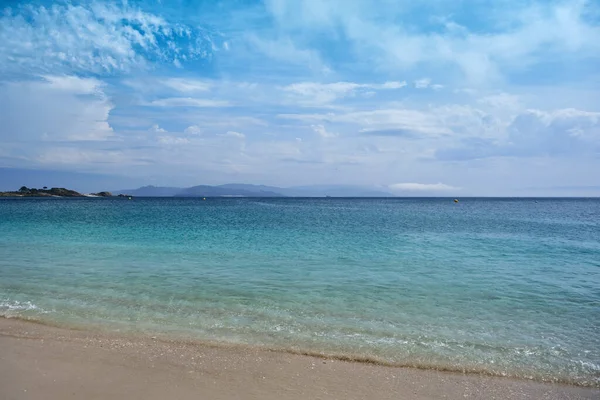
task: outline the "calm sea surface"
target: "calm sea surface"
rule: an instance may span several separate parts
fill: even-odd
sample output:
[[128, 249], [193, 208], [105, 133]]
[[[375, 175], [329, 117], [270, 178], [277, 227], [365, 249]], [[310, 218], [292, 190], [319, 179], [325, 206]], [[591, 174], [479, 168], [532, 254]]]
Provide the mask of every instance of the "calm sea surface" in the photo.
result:
[[449, 199], [166, 199], [89, 199], [0, 199], [0, 315], [24, 318], [74, 327], [157, 334], [207, 341], [231, 342], [291, 351], [322, 353], [398, 365], [470, 371], [600, 386], [600, 199], [464, 199], [456, 205]]

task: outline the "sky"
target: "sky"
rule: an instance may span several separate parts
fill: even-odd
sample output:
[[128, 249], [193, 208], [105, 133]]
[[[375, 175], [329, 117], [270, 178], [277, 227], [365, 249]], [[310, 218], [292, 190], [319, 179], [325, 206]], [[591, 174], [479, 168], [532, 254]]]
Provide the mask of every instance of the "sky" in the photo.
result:
[[120, 2], [0, 1], [0, 189], [13, 189], [16, 177], [62, 177], [64, 186], [117, 190], [123, 185], [191, 186], [201, 184], [248, 183], [287, 186], [322, 184], [367, 185], [389, 190], [398, 195], [501, 196], [600, 196], [600, 0], [455, 0], [227, 0], [153, 0]]

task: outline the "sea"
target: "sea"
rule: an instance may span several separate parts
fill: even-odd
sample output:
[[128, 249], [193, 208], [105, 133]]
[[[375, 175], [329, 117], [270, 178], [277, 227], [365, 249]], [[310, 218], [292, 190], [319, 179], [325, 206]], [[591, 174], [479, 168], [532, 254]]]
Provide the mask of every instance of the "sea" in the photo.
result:
[[232, 344], [387, 365], [486, 374], [600, 387], [600, 199], [521, 199], [463, 198], [458, 203], [446, 198], [339, 199], [335, 198], [52, 198], [9, 198], [0, 200], [0, 316], [24, 319], [73, 328], [165, 337], [217, 344]]

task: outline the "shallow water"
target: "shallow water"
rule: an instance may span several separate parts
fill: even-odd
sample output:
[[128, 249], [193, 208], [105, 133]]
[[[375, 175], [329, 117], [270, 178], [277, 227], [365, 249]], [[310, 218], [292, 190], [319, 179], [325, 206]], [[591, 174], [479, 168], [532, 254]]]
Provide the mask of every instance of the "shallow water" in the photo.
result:
[[449, 199], [190, 199], [0, 199], [0, 315], [26, 318], [70, 326], [171, 335], [181, 337], [258, 345], [284, 350], [332, 354], [399, 365], [472, 371], [600, 386], [600, 199], [465, 199], [456, 205]]

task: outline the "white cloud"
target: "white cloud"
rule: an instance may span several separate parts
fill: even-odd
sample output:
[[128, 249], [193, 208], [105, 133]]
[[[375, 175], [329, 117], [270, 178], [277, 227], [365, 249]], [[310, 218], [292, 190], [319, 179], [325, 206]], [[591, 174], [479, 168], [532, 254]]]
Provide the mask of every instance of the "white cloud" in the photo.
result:
[[221, 100], [217, 100], [194, 98], [188, 97], [184, 98], [180, 97], [178, 98], [168, 98], [157, 100], [152, 101], [149, 105], [159, 107], [197, 107], [201, 108], [210, 107], [227, 107], [231, 104], [227, 101]]
[[253, 151], [254, 155], [260, 159], [264, 160], [270, 157], [285, 158], [296, 157], [302, 155], [302, 149], [303, 141], [297, 138], [293, 141], [266, 141], [259, 144], [252, 144], [248, 151]]
[[188, 134], [189, 135], [201, 135], [202, 131], [202, 129], [197, 125], [192, 125], [185, 128], [184, 133]]
[[284, 37], [272, 39], [260, 37], [254, 34], [248, 34], [245, 39], [251, 47], [253, 52], [257, 51], [272, 59], [285, 63], [301, 65], [309, 68], [315, 71], [327, 72], [330, 71], [316, 51], [309, 49], [303, 48], [292, 41], [291, 37]]
[[[290, 35], [310, 29], [314, 36], [323, 35], [334, 37], [341, 32], [358, 60], [370, 60], [370, 66], [379, 70], [392, 71], [433, 65], [448, 67], [450, 72], [458, 68], [468, 80], [480, 84], [496, 79], [512, 70], [521, 70], [549, 59], [573, 57], [580, 60], [600, 54], [600, 29], [593, 14], [597, 9], [592, 1], [526, 2], [501, 2], [491, 14], [480, 4], [472, 4], [474, 14], [481, 13], [490, 30], [473, 29], [469, 26], [461, 26], [448, 18], [438, 18], [441, 32], [415, 31], [411, 12], [415, 12], [414, 5], [404, 1], [399, 7], [393, 1], [374, 8], [369, 0], [357, 0], [353, 2], [331, 0], [327, 2], [306, 0], [300, 3], [293, 0], [275, 0], [267, 2], [267, 9], [276, 21], [279, 34]], [[456, 3], [432, 1], [432, 16], [456, 14]], [[300, 43], [307, 43], [307, 34], [292, 36]]]
[[590, 159], [600, 152], [600, 112], [591, 112], [574, 109], [563, 109], [552, 111], [544, 111], [532, 109], [519, 112], [506, 126], [502, 126], [502, 135], [498, 135], [495, 139], [491, 137], [473, 136], [466, 138], [454, 147], [440, 149], [436, 151], [436, 158], [444, 160], [467, 160], [504, 157], [570, 157], [576, 156], [580, 159]]
[[9, 70], [21, 72], [24, 68], [36, 71], [86, 71], [99, 73], [118, 71], [128, 71], [135, 68], [145, 68], [151, 63], [147, 60], [173, 62], [184, 57], [188, 60], [207, 56], [206, 47], [206, 37], [183, 25], [171, 24], [161, 17], [142, 11], [126, 4], [116, 5], [94, 2], [90, 4], [74, 5], [68, 4], [55, 4], [49, 7], [26, 5], [6, 9], [0, 17], [0, 70]]
[[394, 191], [415, 191], [419, 192], [442, 191], [455, 191], [460, 190], [460, 188], [441, 183], [432, 184], [416, 183], [398, 183], [389, 185], [389, 188]]
[[233, 138], [240, 139], [244, 139], [245, 137], [246, 136], [242, 133], [234, 131], [227, 131], [226, 133], [220, 134], [219, 135], [219, 136]]
[[321, 124], [317, 125], [311, 125], [311, 127], [314, 131], [316, 133], [321, 137], [324, 138], [332, 138], [338, 136], [337, 133], [331, 132], [326, 130], [326, 128]]
[[573, 109], [564, 109], [551, 112], [546, 112], [538, 110], [528, 110], [518, 115], [508, 128], [510, 139], [509, 147], [512, 146], [516, 147], [515, 152], [556, 154], [583, 153], [588, 150], [600, 149], [600, 112], [590, 112]]
[[103, 91], [104, 83], [92, 78], [81, 78], [73, 76], [47, 76], [42, 80], [0, 83], [0, 105], [2, 124], [0, 136], [4, 142], [21, 141], [28, 141], [103, 140], [114, 135], [113, 130], [108, 123], [109, 113], [114, 107]]
[[76, 76], [56, 76], [46, 75], [42, 77], [52, 89], [75, 94], [97, 94], [102, 96], [103, 94], [101, 89], [105, 86], [103, 82], [93, 78], [87, 78], [83, 79]]
[[518, 96], [513, 95], [506, 93], [499, 93], [490, 95], [477, 99], [477, 103], [491, 108], [497, 110], [508, 110], [514, 112], [519, 110], [523, 108], [520, 100]]
[[214, 127], [230, 127], [241, 128], [245, 127], [249, 125], [254, 126], [262, 126], [260, 127], [268, 126], [268, 123], [264, 120], [255, 117], [247, 116], [228, 116], [225, 120], [222, 115], [214, 115], [212, 116], [206, 116], [202, 119], [202, 123]]
[[428, 88], [429, 87], [431, 83], [431, 79], [427, 78], [423, 78], [423, 79], [416, 80], [414, 83], [415, 88], [420, 89]]
[[433, 84], [431, 79], [429, 78], [423, 78], [414, 81], [413, 84], [416, 89], [426, 89], [428, 88], [434, 90], [440, 90], [444, 88], [444, 85], [438, 84]]
[[312, 114], [279, 114], [280, 118], [295, 120], [315, 122], [341, 123], [350, 125], [356, 130], [368, 135], [398, 136], [403, 136], [415, 134], [433, 135], [433, 136], [449, 134], [452, 131], [442, 124], [436, 115], [412, 109], [399, 109], [385, 109], [369, 111], [358, 111], [342, 113]]
[[408, 84], [404, 81], [400, 82], [396, 81], [388, 81], [381, 85], [372, 85], [373, 88], [390, 89], [399, 89], [406, 86]]
[[50, 166], [61, 165], [82, 167], [80, 166], [108, 165], [112, 164], [121, 168], [125, 165], [145, 164], [138, 161], [133, 160], [121, 151], [109, 151], [77, 148], [73, 147], [56, 147], [54, 146], [43, 150], [33, 159], [43, 165]]
[[283, 90], [303, 95], [313, 95], [323, 93], [344, 94], [352, 91], [362, 85], [350, 82], [341, 82], [324, 84], [313, 82], [303, 82], [301, 83], [294, 83], [283, 88]]
[[174, 145], [189, 144], [190, 140], [187, 138], [172, 136], [166, 135], [168, 136], [162, 136], [158, 137], [158, 142], [162, 144], [169, 145]]
[[458, 140], [467, 136], [476, 136], [480, 138], [498, 138], [504, 136], [506, 127], [510, 122], [514, 115], [511, 111], [495, 109], [488, 111], [469, 105], [448, 104], [429, 108], [428, 112], [431, 118], [436, 120], [439, 125], [445, 127], [453, 133], [454, 139]]
[[334, 101], [339, 98], [352, 94], [354, 90], [360, 87], [359, 84], [348, 82], [340, 82], [327, 84], [323, 84], [312, 82], [304, 82], [300, 83], [295, 83], [282, 88], [286, 92], [290, 93], [293, 96], [292, 99], [309, 106], [326, 104]]
[[406, 86], [406, 82], [390, 81], [381, 84], [371, 84], [348, 82], [322, 83], [312, 82], [301, 82], [288, 85], [281, 89], [291, 95], [291, 99], [296, 101], [301, 105], [315, 106], [316, 105], [324, 105], [345, 97], [351, 97], [355, 95], [358, 90], [362, 90], [364, 94], [374, 90], [392, 90], [399, 89]]
[[175, 78], [171, 78], [161, 81], [162, 84], [179, 92], [187, 93], [192, 92], [204, 92], [208, 91], [213, 87], [213, 83], [200, 80], [191, 79]]
[[154, 133], [164, 133], [168, 131], [164, 130], [166, 129], [160, 128], [158, 124], [154, 124], [148, 131]]

